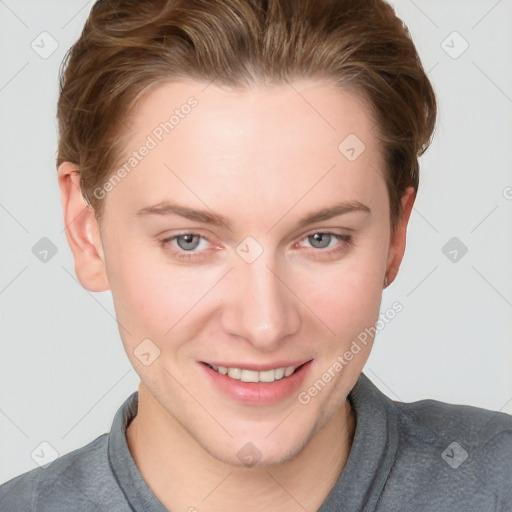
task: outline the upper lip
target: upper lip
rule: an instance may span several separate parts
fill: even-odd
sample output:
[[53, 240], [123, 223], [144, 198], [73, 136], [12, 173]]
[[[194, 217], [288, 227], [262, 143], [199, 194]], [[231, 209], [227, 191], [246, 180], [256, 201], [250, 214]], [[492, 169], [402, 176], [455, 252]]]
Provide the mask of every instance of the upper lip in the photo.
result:
[[204, 361], [203, 363], [214, 366], [220, 366], [228, 368], [234, 368], [245, 369], [255, 371], [265, 371], [280, 368], [284, 368], [293, 366], [296, 367], [300, 366], [310, 361], [311, 360], [293, 361], [279, 361], [271, 363], [264, 364], [246, 363], [230, 363], [220, 362]]

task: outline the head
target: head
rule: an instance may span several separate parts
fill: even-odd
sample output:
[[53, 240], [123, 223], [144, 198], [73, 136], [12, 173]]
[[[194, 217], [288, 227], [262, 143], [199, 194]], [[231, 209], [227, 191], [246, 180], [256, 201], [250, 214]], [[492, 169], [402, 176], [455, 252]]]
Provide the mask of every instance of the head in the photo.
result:
[[[262, 454], [259, 464], [273, 464], [293, 457], [340, 409], [370, 354], [372, 337], [338, 370], [331, 370], [356, 339], [378, 319], [384, 281], [393, 282], [405, 251], [406, 228], [418, 187], [418, 158], [430, 144], [436, 117], [435, 96], [407, 30], [389, 5], [381, 0], [192, 0], [154, 1], [104, 0], [95, 4], [78, 42], [70, 49], [62, 72], [58, 114], [60, 135], [57, 163], [67, 234], [79, 280], [90, 291], [111, 290], [123, 344], [134, 367], [159, 408], [214, 457], [232, 464], [242, 464], [237, 451], [251, 441]], [[225, 365], [259, 369], [306, 363], [297, 389], [277, 400], [260, 400], [241, 391], [234, 397], [213, 382], [207, 365]], [[330, 371], [331, 378], [306, 405], [297, 397]], [[314, 213], [320, 214], [306, 223], [300, 222]], [[338, 212], [326, 211], [342, 204]]]

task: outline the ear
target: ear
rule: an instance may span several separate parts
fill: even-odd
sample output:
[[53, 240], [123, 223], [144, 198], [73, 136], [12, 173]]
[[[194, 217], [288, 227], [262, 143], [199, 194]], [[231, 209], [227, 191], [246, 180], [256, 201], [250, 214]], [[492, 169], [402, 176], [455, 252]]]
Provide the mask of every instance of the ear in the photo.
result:
[[83, 198], [80, 186], [80, 172], [77, 166], [69, 162], [62, 162], [58, 168], [58, 180], [63, 211], [66, 237], [75, 261], [75, 272], [80, 283], [89, 291], [104, 291], [109, 289], [103, 250], [99, 227], [92, 208]]
[[398, 222], [394, 232], [391, 237], [388, 255], [387, 268], [387, 281], [388, 285], [392, 283], [396, 277], [405, 251], [406, 241], [406, 230], [412, 209], [416, 196], [416, 192], [413, 186], [409, 186], [406, 190], [401, 200], [402, 206], [402, 215]]

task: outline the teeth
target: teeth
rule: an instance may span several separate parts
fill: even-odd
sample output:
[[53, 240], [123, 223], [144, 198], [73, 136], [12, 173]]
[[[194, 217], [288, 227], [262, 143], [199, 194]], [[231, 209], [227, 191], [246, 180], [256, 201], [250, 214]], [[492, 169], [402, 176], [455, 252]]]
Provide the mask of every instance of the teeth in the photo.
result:
[[284, 376], [287, 377], [293, 373], [295, 369], [295, 367], [286, 367], [285, 369]]
[[259, 373], [260, 372], [243, 369], [239, 378], [244, 382], [259, 382]]
[[208, 365], [214, 370], [223, 375], [227, 375], [231, 378], [245, 382], [257, 383], [258, 382], [265, 382], [270, 383], [291, 375], [298, 366], [292, 366], [273, 369], [259, 372], [251, 370], [236, 368], [229, 368], [221, 366]]
[[283, 378], [285, 374], [285, 368], [279, 368], [274, 370], [275, 376], [275, 380], [278, 380]]
[[259, 381], [262, 382], [273, 382], [275, 379], [275, 370], [267, 370], [269, 371], [265, 371], [259, 372]]
[[228, 376], [234, 379], [240, 380], [241, 378], [241, 369], [237, 368], [228, 368], [228, 373], [227, 371]]

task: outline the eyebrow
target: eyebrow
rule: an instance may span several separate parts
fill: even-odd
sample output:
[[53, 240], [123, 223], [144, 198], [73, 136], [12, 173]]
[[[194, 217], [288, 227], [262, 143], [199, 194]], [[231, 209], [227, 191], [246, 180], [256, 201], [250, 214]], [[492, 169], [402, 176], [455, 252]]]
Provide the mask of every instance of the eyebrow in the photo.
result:
[[[221, 227], [224, 225], [231, 229], [228, 220], [223, 216], [210, 211], [194, 209], [180, 204], [167, 201], [163, 201], [156, 204], [140, 209], [136, 214], [137, 217], [145, 217], [151, 215], [177, 215], [190, 220]], [[331, 218], [352, 212], [359, 211], [371, 213], [370, 208], [357, 200], [340, 202], [312, 213], [308, 213], [297, 222], [297, 229], [313, 223], [327, 220]]]

